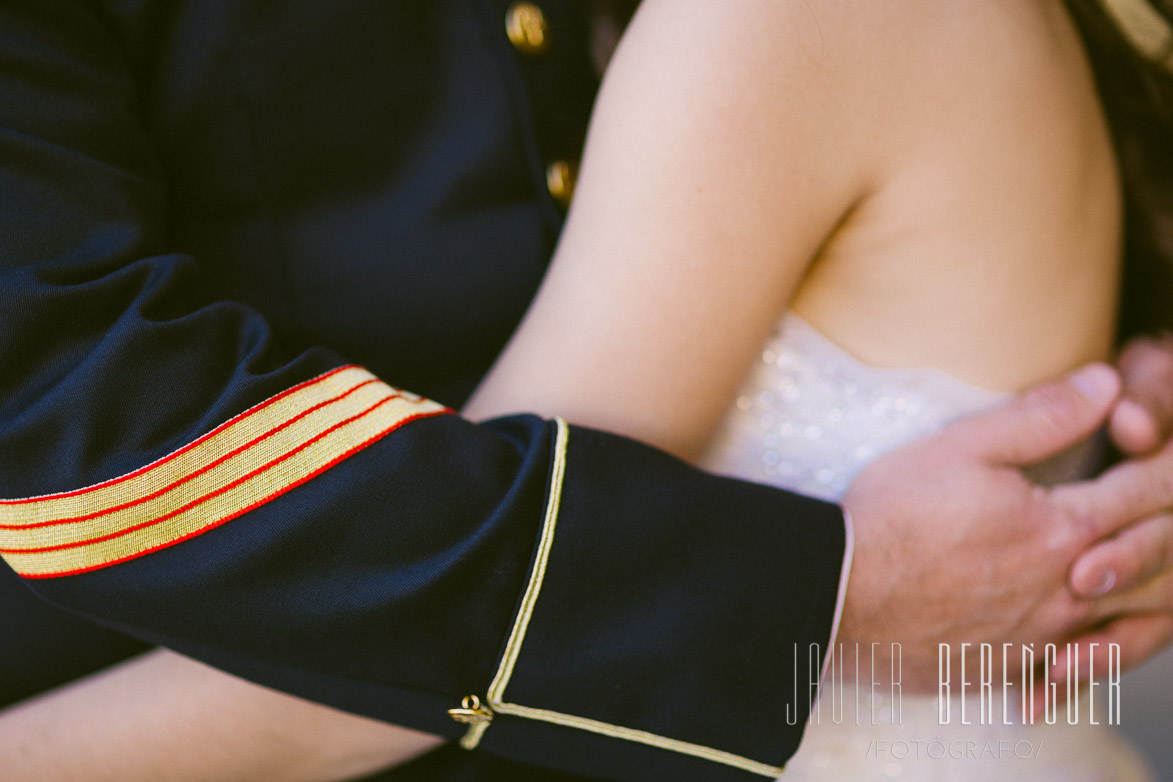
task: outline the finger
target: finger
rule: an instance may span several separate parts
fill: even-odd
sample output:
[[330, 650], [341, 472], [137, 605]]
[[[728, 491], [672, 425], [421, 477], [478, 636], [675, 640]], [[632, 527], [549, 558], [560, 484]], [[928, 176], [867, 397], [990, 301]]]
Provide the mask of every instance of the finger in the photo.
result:
[[1159, 613], [1173, 615], [1173, 572], [1166, 572], [1140, 585], [1124, 591], [1097, 598], [1092, 602], [1090, 618], [1097, 622], [1124, 615]]
[[1118, 364], [1122, 380], [1122, 399], [1109, 418], [1109, 434], [1118, 448], [1128, 454], [1146, 453], [1160, 446], [1173, 430], [1173, 335], [1164, 334], [1157, 337], [1141, 337], [1130, 342], [1121, 355]]
[[1165, 513], [1145, 519], [1125, 529], [1118, 534], [1099, 543], [1083, 553], [1075, 562], [1069, 575], [1069, 588], [1078, 597], [1093, 597], [1126, 590], [1143, 583], [1165, 570], [1173, 570], [1173, 516]]
[[1073, 641], [1072, 652], [1070, 658], [1065, 647], [1060, 651], [1050, 672], [1052, 680], [1064, 680], [1070, 665], [1075, 665], [1075, 648], [1078, 648], [1080, 678], [1101, 678], [1107, 675], [1111, 666], [1114, 675], [1117, 659], [1121, 669], [1136, 667], [1159, 651], [1173, 639], [1173, 614], [1160, 614], [1120, 616]]
[[1130, 398], [1124, 398], [1118, 403], [1109, 416], [1108, 432], [1112, 443], [1122, 452], [1129, 455], [1137, 455], [1147, 453], [1158, 447], [1165, 437], [1157, 418], [1143, 402]]
[[1012, 466], [1027, 466], [1059, 453], [1091, 435], [1104, 421], [1119, 392], [1120, 382], [1115, 370], [1103, 364], [1096, 363], [1085, 366], [1057, 381], [1034, 387], [993, 410], [958, 421], [948, 429], [991, 463]]
[[1120, 463], [1095, 479], [1052, 487], [1050, 494], [1057, 506], [1064, 508], [1071, 518], [1081, 521], [1081, 532], [1089, 543], [1114, 534], [1141, 519], [1160, 513], [1173, 506], [1173, 443], [1167, 443], [1161, 450], [1149, 457], [1139, 457]]

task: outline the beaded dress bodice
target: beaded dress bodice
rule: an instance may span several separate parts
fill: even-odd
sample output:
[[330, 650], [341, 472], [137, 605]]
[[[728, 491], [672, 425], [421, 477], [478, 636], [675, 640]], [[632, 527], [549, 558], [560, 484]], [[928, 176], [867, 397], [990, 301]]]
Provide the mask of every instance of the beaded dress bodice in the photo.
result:
[[776, 327], [701, 462], [710, 470], [784, 487], [829, 500], [840, 499], [857, 472], [881, 454], [934, 432], [953, 419], [994, 405], [1006, 395], [971, 386], [933, 368], [893, 369], [870, 366], [859, 361], [794, 313], [787, 313]]
[[[864, 364], [794, 313], [782, 316], [700, 463], [711, 471], [786, 488], [832, 501], [840, 499], [857, 473], [882, 454], [938, 430], [955, 419], [996, 405], [1008, 395], [977, 388], [934, 368], [890, 369]], [[1135, 750], [1107, 725], [973, 725], [939, 725], [936, 696], [905, 696], [900, 699], [900, 718], [893, 723], [889, 701], [879, 696], [873, 705], [866, 694], [854, 714], [883, 714], [879, 726], [866, 719], [834, 724], [825, 717], [808, 725], [801, 749], [787, 766], [784, 782], [847, 780], [1030, 780], [1034, 782], [1143, 782], [1151, 778]], [[1095, 441], [1089, 441], [1031, 470], [1032, 478], [1049, 483], [1090, 473], [1098, 457]], [[973, 747], [991, 746], [993, 755], [968, 752]], [[822, 714], [832, 714], [824, 691]], [[965, 749], [960, 758], [951, 756], [958, 746]], [[933, 757], [935, 747], [945, 754]]]

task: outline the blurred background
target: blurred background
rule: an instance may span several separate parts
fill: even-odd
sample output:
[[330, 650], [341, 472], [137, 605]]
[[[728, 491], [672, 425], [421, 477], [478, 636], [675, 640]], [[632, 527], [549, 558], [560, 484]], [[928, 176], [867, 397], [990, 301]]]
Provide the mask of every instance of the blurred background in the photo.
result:
[[1173, 782], [1173, 690], [1173, 647], [1138, 669], [1127, 673], [1121, 678], [1120, 705], [1121, 730], [1140, 746], [1148, 757], [1157, 778], [1162, 782]]

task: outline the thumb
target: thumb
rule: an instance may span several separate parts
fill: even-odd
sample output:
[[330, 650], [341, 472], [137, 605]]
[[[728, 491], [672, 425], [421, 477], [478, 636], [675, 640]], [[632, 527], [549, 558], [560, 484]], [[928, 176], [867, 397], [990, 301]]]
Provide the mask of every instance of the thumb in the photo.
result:
[[1009, 466], [1028, 466], [1059, 453], [1092, 435], [1103, 422], [1120, 391], [1120, 380], [1115, 370], [1105, 364], [1093, 362], [1058, 380], [1036, 386], [1019, 394], [993, 410], [964, 419], [949, 427], [979, 455], [991, 463]]

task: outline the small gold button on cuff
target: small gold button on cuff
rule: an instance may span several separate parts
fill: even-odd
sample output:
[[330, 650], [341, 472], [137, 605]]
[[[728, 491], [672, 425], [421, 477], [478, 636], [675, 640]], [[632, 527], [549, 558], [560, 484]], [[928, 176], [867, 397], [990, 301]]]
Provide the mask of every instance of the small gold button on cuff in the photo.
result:
[[540, 8], [530, 2], [515, 2], [507, 9], [505, 24], [508, 38], [519, 51], [525, 54], [538, 54], [547, 47], [547, 21]]
[[546, 182], [549, 193], [556, 201], [564, 207], [569, 206], [573, 196], [576, 174], [575, 166], [565, 160], [558, 160], [549, 164], [546, 170]]
[[482, 705], [478, 696], [470, 695], [462, 698], [461, 708], [448, 709], [448, 713], [453, 720], [460, 723], [474, 725], [491, 722], [493, 718], [493, 712]]

